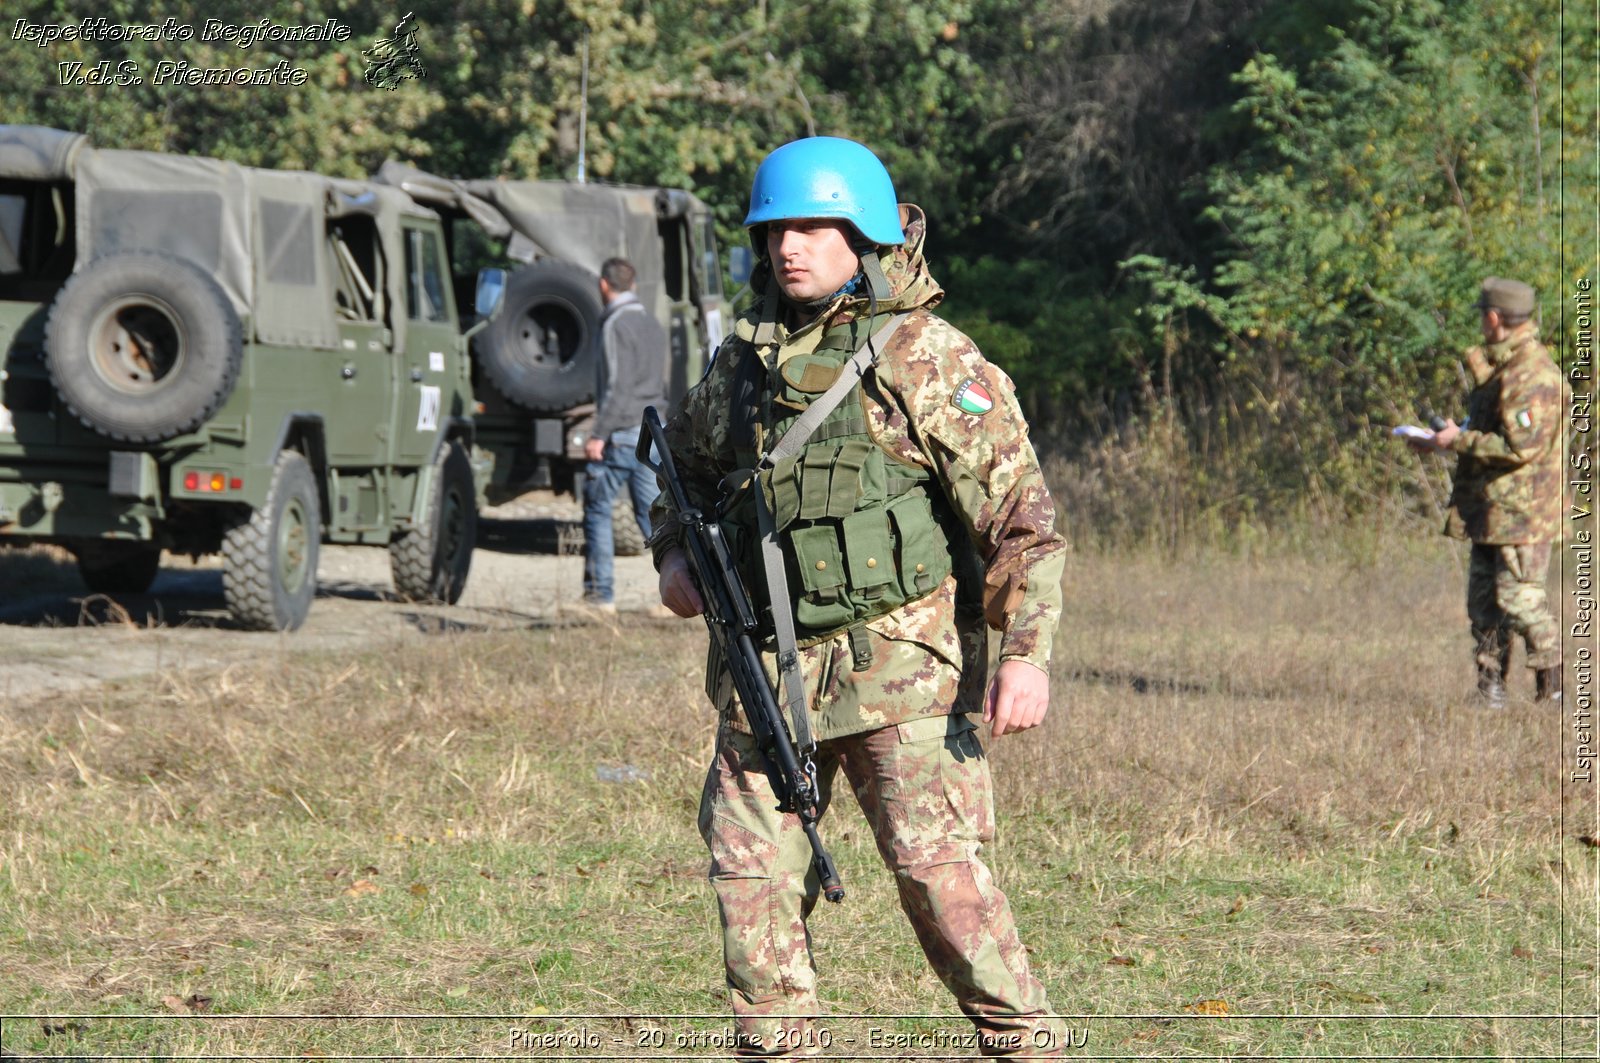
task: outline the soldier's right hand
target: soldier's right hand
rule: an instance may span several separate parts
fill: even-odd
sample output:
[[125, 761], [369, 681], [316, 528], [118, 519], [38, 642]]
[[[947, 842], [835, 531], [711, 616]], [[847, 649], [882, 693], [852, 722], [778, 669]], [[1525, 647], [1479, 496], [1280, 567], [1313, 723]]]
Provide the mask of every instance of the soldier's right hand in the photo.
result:
[[1461, 432], [1460, 428], [1453, 419], [1446, 419], [1442, 428], [1436, 430], [1431, 440], [1427, 440], [1433, 451], [1439, 453], [1448, 453], [1451, 445]]
[[703, 601], [691, 577], [687, 559], [681, 548], [674, 548], [663, 556], [659, 570], [658, 586], [660, 598], [663, 604], [678, 616], [688, 618], [700, 615], [704, 609]]

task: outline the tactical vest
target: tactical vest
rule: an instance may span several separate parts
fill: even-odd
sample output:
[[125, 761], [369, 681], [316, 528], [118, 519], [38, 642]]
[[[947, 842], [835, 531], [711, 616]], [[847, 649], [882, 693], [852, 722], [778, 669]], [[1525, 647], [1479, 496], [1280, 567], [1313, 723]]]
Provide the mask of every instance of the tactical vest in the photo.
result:
[[[763, 482], [786, 564], [800, 644], [815, 643], [888, 613], [935, 590], [952, 571], [952, 514], [929, 469], [906, 463], [879, 446], [869, 432], [859, 383], [815, 430], [799, 453], [778, 463]], [[839, 325], [825, 333], [816, 352], [792, 356], [782, 364], [775, 383], [750, 346], [744, 346], [731, 400], [730, 423], [736, 459], [746, 479], [763, 452], [776, 444], [796, 418], [831, 386], [866, 336], [869, 322], [863, 320]], [[748, 587], [764, 588], [755, 502], [747, 486], [733, 495], [721, 521]], [[874, 332], [889, 318], [882, 315], [869, 323]]]

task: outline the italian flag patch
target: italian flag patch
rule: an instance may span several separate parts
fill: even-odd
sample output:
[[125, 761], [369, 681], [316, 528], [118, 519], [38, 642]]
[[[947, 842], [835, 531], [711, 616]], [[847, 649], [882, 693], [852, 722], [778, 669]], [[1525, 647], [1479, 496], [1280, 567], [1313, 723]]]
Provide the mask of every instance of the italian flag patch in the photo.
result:
[[952, 404], [962, 411], [971, 415], [980, 416], [990, 411], [994, 405], [994, 400], [985, 387], [973, 378], [967, 378], [956, 390], [952, 399]]
[[1516, 413], [1514, 419], [1516, 424], [1525, 429], [1531, 428], [1532, 420], [1530, 411], [1524, 409]]

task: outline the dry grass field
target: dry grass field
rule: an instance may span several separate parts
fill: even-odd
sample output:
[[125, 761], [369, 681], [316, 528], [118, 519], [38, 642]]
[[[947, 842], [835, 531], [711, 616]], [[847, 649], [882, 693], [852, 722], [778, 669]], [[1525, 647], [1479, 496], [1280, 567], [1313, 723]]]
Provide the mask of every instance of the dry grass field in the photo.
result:
[[[714, 726], [699, 690], [704, 634], [699, 624], [635, 621], [609, 627], [531, 627], [333, 653], [308, 645], [255, 662], [45, 695], [0, 710], [0, 1009], [5, 1053], [83, 1058], [308, 1057], [712, 1058], [727, 1024], [712, 900], [693, 815]], [[1516, 675], [1512, 706], [1493, 714], [1473, 704], [1458, 555], [1433, 545], [1196, 559], [1086, 555], [1072, 559], [1049, 718], [1040, 730], [991, 744], [1001, 828], [987, 855], [1015, 908], [1038, 971], [1075, 1034], [1069, 1058], [1595, 1058], [1597, 967], [1595, 787], [1570, 782], [1571, 721], [1525, 700], [1532, 680]], [[965, 1026], [922, 962], [847, 793], [822, 823], [851, 895], [812, 921], [836, 1057], [927, 1058], [934, 1053], [872, 1049], [874, 1032], [961, 1034]]]

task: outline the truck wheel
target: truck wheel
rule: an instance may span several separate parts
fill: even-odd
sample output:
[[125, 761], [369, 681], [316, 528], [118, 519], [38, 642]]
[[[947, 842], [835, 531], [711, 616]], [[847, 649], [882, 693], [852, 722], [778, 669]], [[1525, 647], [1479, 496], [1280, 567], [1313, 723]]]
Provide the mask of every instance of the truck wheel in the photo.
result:
[[102, 594], [141, 594], [149, 588], [158, 573], [161, 551], [159, 547], [150, 543], [109, 540], [98, 540], [73, 546], [80, 577], [91, 592]]
[[225, 293], [211, 277], [187, 260], [156, 252], [124, 252], [95, 260], [68, 282], [53, 305], [46, 325], [45, 352], [50, 376], [61, 401], [90, 429], [113, 440], [142, 443], [166, 440], [198, 427], [221, 406], [233, 389], [242, 361], [241, 325]]
[[223, 539], [223, 583], [226, 602], [236, 621], [245, 629], [290, 631], [299, 628], [307, 617], [315, 591], [321, 527], [318, 485], [308, 461], [297, 451], [285, 450], [278, 457], [266, 503], [229, 529]]
[[613, 504], [612, 513], [613, 539], [613, 551], [615, 556], [637, 556], [644, 553], [647, 548], [647, 543], [634, 518], [634, 512], [630, 497], [625, 490], [619, 492]]
[[458, 442], [449, 443], [435, 461], [432, 485], [422, 511], [416, 515], [415, 527], [390, 543], [392, 577], [397, 593], [408, 600], [456, 604], [463, 592], [471, 562], [477, 530], [476, 490], [471, 465], [466, 453]]
[[571, 263], [546, 261], [517, 270], [510, 277], [501, 310], [473, 341], [473, 355], [491, 384], [510, 402], [533, 412], [555, 412], [592, 400], [594, 393], [601, 304], [597, 276]]

